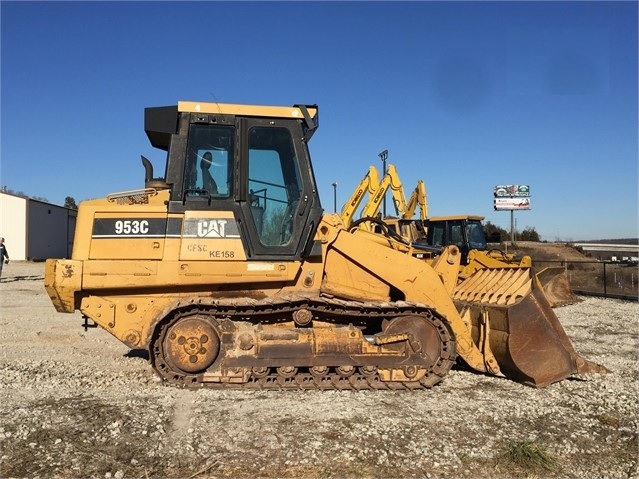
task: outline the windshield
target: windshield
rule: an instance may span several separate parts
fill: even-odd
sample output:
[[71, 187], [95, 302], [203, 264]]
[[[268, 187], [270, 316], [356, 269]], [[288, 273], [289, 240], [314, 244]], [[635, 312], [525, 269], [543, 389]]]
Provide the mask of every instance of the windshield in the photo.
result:
[[485, 250], [487, 249], [487, 244], [484, 231], [483, 226], [481, 222], [477, 220], [469, 220], [466, 226], [466, 233], [470, 249]]

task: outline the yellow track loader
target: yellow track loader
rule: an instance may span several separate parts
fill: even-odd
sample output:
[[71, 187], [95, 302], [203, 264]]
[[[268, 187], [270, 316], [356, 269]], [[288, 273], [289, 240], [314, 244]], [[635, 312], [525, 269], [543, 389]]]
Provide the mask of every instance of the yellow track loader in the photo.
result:
[[182, 387], [330, 389], [423, 389], [441, 382], [458, 358], [476, 371], [507, 377], [539, 388], [577, 373], [605, 370], [577, 355], [542, 295], [534, 291], [519, 299], [506, 292], [512, 304], [486, 304], [472, 300], [453, 302], [445, 278], [457, 276], [461, 251], [454, 245], [446, 247], [434, 262], [426, 262], [406, 253], [406, 246], [389, 237], [366, 231], [348, 231], [338, 214], [323, 214], [307, 145], [319, 125], [317, 105], [282, 107], [182, 102], [172, 106], [145, 109], [145, 131], [152, 145], [166, 152], [165, 175], [154, 179], [152, 163], [143, 157], [146, 187], [80, 203], [72, 258], [46, 261], [45, 288], [59, 312], [81, 311], [87, 326], [98, 325], [131, 348], [148, 350], [151, 366], [166, 383]]

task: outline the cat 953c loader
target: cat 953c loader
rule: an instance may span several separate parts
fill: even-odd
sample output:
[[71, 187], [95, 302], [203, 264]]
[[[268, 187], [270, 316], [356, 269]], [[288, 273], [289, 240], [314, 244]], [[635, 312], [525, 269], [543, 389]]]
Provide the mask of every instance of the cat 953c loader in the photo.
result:
[[167, 152], [165, 177], [154, 178], [150, 160], [141, 158], [146, 170], [145, 188], [80, 203], [72, 259], [46, 261], [45, 288], [59, 312], [81, 311], [87, 325], [97, 324], [133, 349], [148, 349], [151, 365], [166, 383], [186, 387], [294, 388], [299, 389], [419, 389], [433, 386], [444, 378], [458, 357], [475, 371], [504, 376], [532, 386], [544, 386], [577, 373], [604, 370], [578, 356], [543, 296], [534, 292], [508, 306], [465, 302], [454, 303], [442, 279], [458, 273], [460, 252], [456, 245], [447, 246], [435, 262], [425, 262], [392, 247], [384, 237], [370, 232], [349, 232], [338, 214], [322, 214], [307, 144], [318, 126], [318, 106], [277, 107], [188, 102], [145, 109], [145, 130], [152, 146]]

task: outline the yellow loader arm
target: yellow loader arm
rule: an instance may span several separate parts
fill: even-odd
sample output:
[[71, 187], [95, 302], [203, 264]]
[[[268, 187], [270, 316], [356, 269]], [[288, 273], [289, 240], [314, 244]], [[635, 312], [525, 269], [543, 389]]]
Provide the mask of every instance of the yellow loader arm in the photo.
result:
[[[380, 236], [374, 233], [358, 230], [351, 232], [341, 231], [336, 221], [328, 214], [323, 220], [327, 237], [322, 240], [330, 245], [327, 262], [328, 281], [324, 284], [327, 293], [342, 294], [346, 291], [352, 291], [352, 298], [362, 294], [362, 282], [372, 294], [376, 290], [374, 280], [368, 276], [349, 279], [349, 272], [359, 269], [370, 272], [384, 282], [392, 285], [403, 293], [406, 301], [426, 304], [443, 316], [455, 339], [457, 354], [471, 369], [493, 375], [503, 376], [534, 387], [543, 387], [578, 373], [603, 373], [609, 371], [604, 367], [586, 360], [576, 352], [545, 297], [537, 280], [531, 276], [529, 269], [509, 269], [506, 274], [499, 270], [482, 270], [467, 280], [468, 292], [454, 284], [459, 270], [460, 251], [452, 245], [445, 248], [440, 256], [433, 262], [421, 261], [383, 242], [367, 241], [368, 236]], [[405, 271], [411, 271], [410, 278], [406, 277]]]

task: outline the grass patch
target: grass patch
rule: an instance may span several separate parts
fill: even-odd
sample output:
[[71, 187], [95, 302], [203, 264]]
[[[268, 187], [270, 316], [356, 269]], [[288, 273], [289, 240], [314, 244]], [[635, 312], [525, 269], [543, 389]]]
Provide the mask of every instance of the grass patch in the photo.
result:
[[599, 415], [595, 416], [599, 421], [602, 425], [608, 426], [614, 428], [618, 428], [622, 425], [620, 419], [614, 416], [606, 414], [601, 414], [603, 415]]
[[556, 459], [549, 453], [544, 445], [538, 442], [529, 440], [519, 441], [507, 443], [505, 452], [501, 456], [502, 461], [531, 473], [537, 473], [545, 471], [556, 471], [558, 467]]

